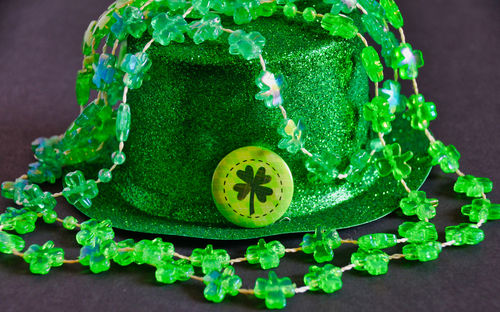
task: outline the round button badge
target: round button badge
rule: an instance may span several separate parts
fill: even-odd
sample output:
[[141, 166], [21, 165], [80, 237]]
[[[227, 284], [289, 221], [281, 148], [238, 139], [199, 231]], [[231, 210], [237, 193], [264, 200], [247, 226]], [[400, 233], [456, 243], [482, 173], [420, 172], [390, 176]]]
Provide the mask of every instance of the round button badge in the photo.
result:
[[239, 226], [250, 228], [264, 227], [277, 221], [287, 210], [293, 197], [293, 180], [291, 172], [284, 160], [277, 154], [265, 148], [253, 146], [248, 146], [233, 151], [224, 157], [218, 165], [214, 173], [212, 181], [212, 194], [217, 208], [226, 219]]

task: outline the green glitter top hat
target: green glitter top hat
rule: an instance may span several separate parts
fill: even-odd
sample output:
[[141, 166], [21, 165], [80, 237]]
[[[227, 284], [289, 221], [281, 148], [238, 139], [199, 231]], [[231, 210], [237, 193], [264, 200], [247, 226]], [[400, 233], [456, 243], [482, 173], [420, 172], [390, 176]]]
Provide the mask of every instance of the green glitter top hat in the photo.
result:
[[[310, 231], [323, 224], [331, 228], [346, 228], [381, 218], [397, 208], [405, 192], [392, 176], [381, 176], [374, 164], [379, 154], [373, 140], [376, 136], [363, 116], [369, 93], [368, 80], [360, 55], [363, 47], [358, 38], [346, 39], [331, 36], [320, 28], [310, 27], [299, 21], [289, 21], [283, 15], [270, 18], [260, 18], [242, 27], [223, 17], [225, 27], [242, 29], [251, 36], [256, 30], [266, 39], [261, 59], [269, 71], [283, 74], [287, 82], [280, 95], [289, 117], [306, 125], [304, 132], [312, 156], [290, 153], [287, 145], [282, 143], [289, 124], [283, 125], [283, 115], [271, 110], [254, 96], [261, 91], [255, 84], [255, 77], [262, 77], [258, 58], [249, 61], [228, 53], [227, 34], [199, 45], [190, 40], [182, 43], [173, 42], [166, 46], [156, 44], [149, 47], [148, 55], [152, 65], [140, 89], [129, 90], [127, 101], [132, 119], [128, 140], [123, 150], [127, 160], [113, 174], [112, 182], [99, 185], [99, 194], [90, 205], [75, 205], [86, 215], [99, 220], [110, 219], [116, 228], [143, 232], [215, 239], [244, 239], [286, 233]], [[214, 202], [212, 181], [218, 164], [231, 152], [247, 146], [257, 146], [280, 156], [293, 177], [291, 202], [271, 225], [260, 227], [240, 227], [229, 219]], [[397, 118], [392, 124], [392, 132], [384, 137], [386, 142], [398, 142], [404, 151], [411, 151], [414, 157], [407, 161], [413, 171], [404, 179], [411, 189], [418, 189], [431, 170], [427, 154], [428, 142], [422, 133], [412, 129], [408, 120]], [[141, 52], [155, 33], [151, 32], [127, 40], [126, 53]], [[227, 191], [252, 201], [252, 210], [266, 200], [265, 195], [235, 194], [237, 187], [230, 186]], [[86, 107], [79, 119], [100, 102], [111, 101], [113, 91], [108, 91], [108, 96]], [[381, 91], [386, 100], [391, 100], [389, 92], [398, 92], [392, 84]], [[115, 163], [124, 162], [122, 152], [113, 155]], [[96, 73], [105, 62], [93, 60]], [[93, 83], [113, 84], [102, 77]], [[106, 150], [107, 143], [91, 150]], [[78, 119], [69, 131], [78, 129]], [[257, 165], [251, 172], [259, 172]]]

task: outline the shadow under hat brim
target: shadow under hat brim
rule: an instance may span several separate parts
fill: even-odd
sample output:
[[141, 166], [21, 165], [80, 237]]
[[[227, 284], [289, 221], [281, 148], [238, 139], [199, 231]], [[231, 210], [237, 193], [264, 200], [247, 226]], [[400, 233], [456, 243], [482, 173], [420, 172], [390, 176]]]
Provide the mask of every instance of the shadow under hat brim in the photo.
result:
[[[407, 193], [399, 182], [390, 175], [385, 177], [377, 176], [377, 180], [355, 197], [348, 199], [330, 207], [316, 212], [312, 214], [290, 218], [285, 218], [267, 227], [250, 229], [238, 227], [234, 225], [204, 224], [177, 221], [164, 217], [150, 215], [134, 207], [123, 198], [112, 183], [100, 185], [99, 194], [93, 201], [93, 205], [87, 209], [78, 209], [89, 217], [99, 220], [110, 219], [115, 228], [126, 230], [148, 233], [182, 236], [199, 238], [229, 240], [246, 239], [282, 234], [313, 231], [318, 225], [339, 229], [351, 227], [367, 223], [383, 217], [398, 208], [401, 199]], [[417, 131], [411, 128], [407, 120], [400, 118], [393, 123], [393, 132], [385, 137], [388, 144], [395, 142], [401, 143], [403, 151], [413, 151], [413, 157], [408, 163], [412, 168], [411, 175], [405, 179], [410, 189], [415, 190], [421, 186], [427, 177], [431, 169], [429, 157], [427, 153], [428, 141], [421, 131]]]

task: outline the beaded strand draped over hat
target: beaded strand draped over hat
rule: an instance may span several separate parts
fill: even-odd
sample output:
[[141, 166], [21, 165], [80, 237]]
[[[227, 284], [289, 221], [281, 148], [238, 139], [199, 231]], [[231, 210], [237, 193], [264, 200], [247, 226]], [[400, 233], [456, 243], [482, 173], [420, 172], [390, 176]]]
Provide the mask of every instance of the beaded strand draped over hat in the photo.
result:
[[[329, 1], [326, 13], [317, 13], [313, 7], [298, 8], [300, 3], [213, 1], [118, 1], [95, 22], [90, 25], [83, 43], [84, 67], [77, 76], [77, 97], [83, 111], [64, 135], [35, 141], [33, 147], [38, 162], [31, 165], [28, 173], [13, 181], [2, 183], [2, 196], [12, 199], [23, 208], [8, 208], [0, 217], [0, 252], [18, 256], [26, 260], [33, 274], [48, 274], [52, 267], [78, 262], [96, 274], [108, 270], [112, 261], [124, 266], [133, 263], [150, 265], [156, 268], [155, 278], [161, 284], [194, 279], [204, 283], [204, 297], [211, 302], [222, 302], [227, 296], [251, 295], [264, 300], [267, 308], [284, 308], [288, 297], [310, 291], [334, 292], [342, 288], [342, 273], [353, 269], [363, 271], [371, 275], [386, 274], [390, 260], [401, 259], [424, 261], [436, 260], [444, 247], [478, 244], [485, 238], [481, 227], [486, 221], [500, 219], [500, 206], [489, 201], [485, 195], [493, 190], [491, 180], [464, 174], [459, 168], [460, 155], [455, 148], [436, 139], [428, 129], [430, 123], [436, 116], [436, 107], [420, 93], [416, 79], [423, 60], [420, 52], [407, 43], [402, 29], [403, 21], [395, 2], [390, 0]], [[186, 34], [197, 44], [228, 36], [229, 53], [247, 60], [256, 60], [262, 71], [256, 78], [255, 98], [282, 117], [284, 123], [278, 126], [281, 139], [276, 143], [278, 148], [303, 159], [311, 180], [326, 182], [355, 178], [357, 174], [371, 168], [381, 176], [391, 176], [406, 194], [400, 201], [401, 212], [415, 219], [403, 223], [395, 233], [376, 233], [360, 237], [356, 240], [342, 238], [334, 227], [319, 226], [313, 233], [305, 234], [301, 246], [285, 247], [278, 241], [259, 240], [257, 245], [249, 246], [244, 256], [234, 259], [224, 250], [208, 246], [195, 249], [190, 256], [177, 253], [173, 245], [160, 238], [135, 242], [131, 239], [115, 241], [111, 221], [91, 219], [82, 223], [71, 216], [61, 218], [57, 215], [55, 198], [62, 197], [82, 211], [94, 206], [104, 184], [109, 183], [126, 162], [125, 149], [134, 120], [133, 105], [127, 98], [129, 90], [140, 89], [153, 65], [147, 53], [153, 45], [167, 46], [186, 41]], [[376, 137], [350, 156], [342, 172], [336, 156], [314, 149], [314, 141], [307, 141], [306, 122], [289, 115], [286, 105], [284, 78], [270, 70], [263, 55], [266, 41], [261, 34], [222, 26], [222, 15], [233, 17], [235, 25], [245, 25], [255, 19], [281, 15], [291, 19], [302, 18], [313, 27], [319, 27], [318, 23], [333, 36], [360, 41], [363, 45], [361, 59], [364, 70], [374, 85], [375, 98], [363, 105], [362, 118], [369, 122]], [[438, 241], [437, 230], [430, 221], [435, 215], [438, 201], [427, 197], [424, 192], [410, 187], [406, 181], [413, 169], [408, 163], [415, 153], [403, 149], [400, 143], [387, 140], [397, 118], [406, 120], [411, 128], [422, 133], [429, 142], [427, 162], [459, 177], [453, 189], [473, 199], [471, 203], [462, 207], [461, 212], [470, 222], [447, 227], [445, 242]], [[311, 266], [302, 281], [294, 281], [270, 271], [268, 279], [258, 278], [253, 288], [237, 275], [233, 265], [243, 262], [258, 265], [265, 270], [276, 268], [285, 254], [302, 251], [321, 264]], [[27, 249], [20, 235], [35, 231], [35, 221], [40, 218], [47, 223], [61, 223], [67, 230], [77, 230], [76, 240], [82, 247], [78, 259], [66, 259], [64, 251], [49, 241], [42, 245], [31, 245]], [[234, 187], [238, 197], [256, 198], [255, 206], [270, 195], [265, 186], [269, 179], [264, 171], [255, 171], [251, 168], [238, 174], [240, 187]], [[95, 172], [96, 179], [90, 179], [80, 170], [65, 172], [67, 166], [78, 166], [104, 155], [111, 158], [112, 164]], [[355, 244], [358, 248], [347, 266], [336, 267], [329, 263], [334, 258], [334, 250], [343, 244]], [[152, 37], [138, 52], [122, 50], [120, 46], [128, 36], [140, 37], [151, 31]], [[63, 175], [64, 187], [60, 193], [44, 192], [38, 184], [55, 181]], [[407, 99], [400, 94], [400, 80], [409, 80], [415, 92]], [[394, 79], [384, 81], [383, 62], [394, 71]], [[382, 49], [382, 59], [365, 37], [367, 32]], [[382, 250], [402, 244], [402, 252], [390, 255]], [[98, 90], [97, 99], [88, 104], [90, 89]], [[399, 32], [399, 40], [389, 30], [389, 24]], [[361, 14], [361, 19], [350, 18], [350, 14]], [[97, 52], [100, 41], [104, 41], [101, 53]]]

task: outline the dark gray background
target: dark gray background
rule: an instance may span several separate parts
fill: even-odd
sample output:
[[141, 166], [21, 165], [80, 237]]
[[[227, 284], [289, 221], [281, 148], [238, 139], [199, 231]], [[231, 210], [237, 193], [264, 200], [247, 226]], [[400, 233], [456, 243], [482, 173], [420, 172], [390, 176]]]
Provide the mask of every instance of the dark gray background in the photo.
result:
[[[440, 116], [432, 125], [432, 131], [447, 144], [454, 144], [462, 154], [461, 169], [467, 173], [490, 177], [496, 185], [500, 184], [499, 144], [500, 90], [500, 2], [496, 0], [446, 0], [412, 1], [399, 1], [405, 19], [407, 38], [415, 47], [422, 50], [426, 61], [419, 78], [420, 88], [427, 99], [436, 102]], [[75, 74], [81, 63], [81, 38], [90, 20], [95, 18], [109, 5], [108, 1], [98, 0], [73, 1], [61, 0], [0, 0], [0, 180], [11, 180], [25, 172], [32, 157], [29, 143], [36, 137], [62, 133], [78, 112], [73, 91]], [[430, 263], [417, 263], [400, 260], [391, 262], [387, 276], [371, 277], [355, 272], [345, 273], [343, 290], [331, 295], [311, 293], [296, 296], [288, 300], [289, 310], [414, 311], [470, 310], [487, 311], [499, 310], [500, 248], [500, 223], [492, 222], [485, 225], [486, 239], [480, 246], [445, 249], [438, 260]], [[42, 311], [55, 310], [87, 311], [116, 310], [177, 310], [182, 311], [263, 309], [263, 301], [239, 295], [218, 305], [204, 301], [202, 285], [197, 280], [164, 286], [154, 282], [154, 270], [149, 267], [131, 266], [123, 268], [113, 264], [111, 271], [95, 276], [79, 265], [66, 265], [52, 270], [48, 276], [32, 276], [26, 263], [14, 256], [0, 255], [0, 306], [3, 311], [34, 310]], [[444, 226], [464, 222], [458, 210], [467, 200], [457, 199], [451, 190], [453, 179], [435, 169], [422, 189], [442, 201], [435, 222], [443, 235]], [[26, 235], [27, 243], [43, 243], [50, 238], [66, 250], [69, 258], [77, 257], [78, 248], [72, 235], [59, 226], [41, 224], [36, 233]], [[278, 274], [289, 276], [300, 284], [310, 262], [308, 255], [287, 255], [277, 270]], [[340, 232], [343, 237], [355, 237], [372, 232], [393, 231], [402, 221], [397, 212], [381, 220], [364, 226]], [[267, 274], [247, 264], [237, 265], [237, 271], [243, 278], [245, 287], [252, 287], [256, 277]], [[203, 246], [209, 241], [165, 237], [176, 245], [178, 251], [188, 254], [193, 247]], [[254, 241], [238, 242], [214, 242], [217, 247], [227, 248], [233, 257], [242, 255], [246, 246]], [[342, 266], [348, 263], [353, 247], [341, 247], [333, 263]], [[301, 234], [277, 237], [287, 246], [298, 246]], [[72, 214], [83, 220], [83, 216], [62, 201], [59, 208], [61, 216]], [[154, 236], [117, 231], [118, 238], [132, 237], [137, 240]], [[496, 202], [500, 202], [500, 194], [497, 190], [489, 196]], [[11, 205], [9, 201], [0, 198], [0, 207]]]

